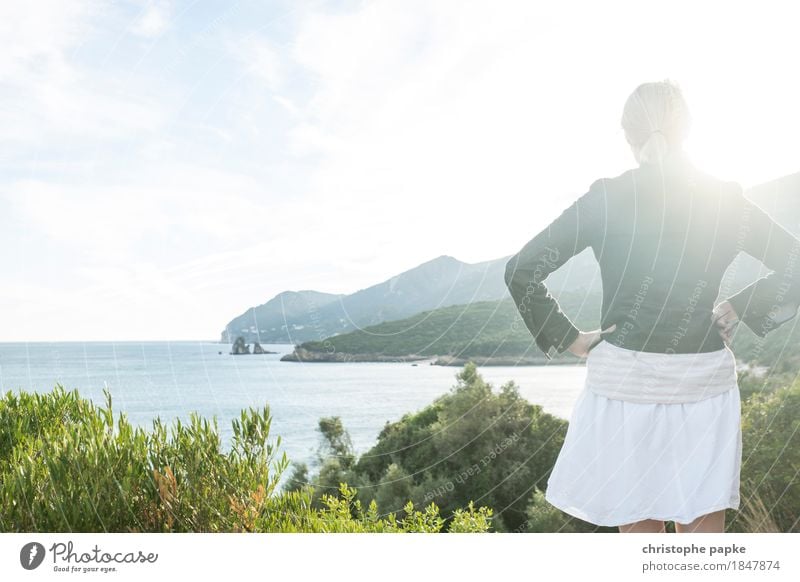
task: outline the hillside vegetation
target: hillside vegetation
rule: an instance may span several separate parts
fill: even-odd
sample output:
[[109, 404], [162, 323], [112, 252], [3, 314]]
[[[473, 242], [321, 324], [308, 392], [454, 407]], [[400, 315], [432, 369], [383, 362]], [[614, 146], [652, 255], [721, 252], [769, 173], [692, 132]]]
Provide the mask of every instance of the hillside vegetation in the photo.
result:
[[[400, 358], [411, 355], [426, 356], [448, 356], [465, 359], [536, 357], [542, 359], [543, 355], [537, 347], [511, 299], [488, 301], [442, 308], [423, 312], [402, 320], [387, 322], [319, 341], [305, 342], [299, 347], [314, 353], [370, 354], [378, 356], [394, 356]], [[558, 295], [559, 302], [579, 328], [588, 329], [598, 326], [601, 297], [597, 295], [587, 299], [584, 293], [564, 291]], [[561, 355], [562, 359], [575, 361], [576, 357], [566, 353]]]

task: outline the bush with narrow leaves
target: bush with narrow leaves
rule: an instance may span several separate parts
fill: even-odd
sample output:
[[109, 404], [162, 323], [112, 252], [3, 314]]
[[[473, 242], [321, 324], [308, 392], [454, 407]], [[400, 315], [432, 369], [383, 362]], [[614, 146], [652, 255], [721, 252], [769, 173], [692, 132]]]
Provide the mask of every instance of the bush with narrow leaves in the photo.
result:
[[[244, 410], [232, 423], [233, 437], [229, 450], [223, 450], [215, 419], [210, 421], [192, 413], [187, 424], [178, 420], [168, 427], [158, 418], [149, 430], [131, 425], [124, 414], [113, 415], [110, 393], [106, 392], [106, 406], [98, 406], [59, 385], [50, 393], [8, 392], [0, 400], [0, 531], [5, 532], [375, 532], [437, 532], [443, 530], [439, 510], [433, 503], [420, 512], [411, 506], [401, 520], [393, 514], [381, 515], [375, 503], [364, 509], [356, 499], [356, 490], [342, 483], [339, 496], [324, 496], [325, 508], [312, 507], [313, 488], [284, 492], [276, 490], [281, 474], [289, 464], [285, 454], [278, 455], [280, 437], [270, 442], [271, 418], [268, 407]], [[460, 531], [489, 531], [490, 509], [468, 507], [450, 527]]]

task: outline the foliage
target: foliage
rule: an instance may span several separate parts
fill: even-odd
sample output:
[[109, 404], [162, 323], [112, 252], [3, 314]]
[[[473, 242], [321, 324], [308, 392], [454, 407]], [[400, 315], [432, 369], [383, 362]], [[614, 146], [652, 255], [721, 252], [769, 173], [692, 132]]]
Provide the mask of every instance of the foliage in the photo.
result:
[[[387, 356], [400, 358], [412, 355], [427, 356], [450, 356], [459, 358], [512, 357], [518, 358], [542, 355], [524, 324], [512, 300], [507, 298], [499, 301], [484, 301], [446, 307], [422, 312], [407, 318], [385, 322], [316, 341], [304, 342], [302, 347], [312, 352]], [[763, 338], [757, 336], [743, 324], [739, 324], [731, 346], [739, 360], [770, 368], [774, 373], [792, 373], [800, 368], [800, 316], [774, 329]], [[602, 294], [580, 290], [560, 290], [553, 293], [563, 311], [580, 329], [596, 329], [599, 325]], [[567, 352], [556, 356], [553, 360], [573, 363], [575, 358]]]
[[[451, 390], [417, 413], [406, 414], [399, 422], [386, 424], [373, 447], [361, 456], [348, 474], [348, 482], [357, 484], [360, 498], [377, 500], [382, 507], [400, 510], [407, 499], [420, 506], [435, 501], [447, 516], [453, 516], [457, 510], [471, 501], [494, 508], [493, 528], [497, 531], [512, 531], [525, 521], [528, 500], [535, 488], [544, 486], [564, 439], [567, 422], [544, 412], [540, 406], [530, 404], [520, 396], [516, 385], [509, 381], [496, 394], [478, 373], [475, 364], [470, 362], [456, 375], [457, 383]], [[331, 478], [323, 471], [312, 481], [315, 487], [331, 489]]]
[[[379, 355], [402, 357], [410, 355], [431, 356], [449, 355], [464, 358], [473, 358], [495, 356], [515, 356], [541, 354], [524, 324], [512, 299], [498, 301], [485, 301], [447, 307], [422, 312], [404, 319], [386, 322], [327, 338], [322, 341], [303, 342], [302, 347], [312, 352]], [[578, 326], [595, 327], [600, 311], [587, 308], [587, 298], [585, 293], [563, 291], [559, 295], [559, 302], [566, 313], [578, 315], [574, 318]], [[600, 297], [591, 296], [588, 305], [600, 304]]]
[[741, 323], [737, 326], [732, 345], [738, 359], [755, 365], [767, 367], [777, 374], [794, 373], [800, 368], [800, 315], [772, 330], [763, 338], [756, 335], [745, 325]]
[[[754, 393], [743, 408], [742, 428], [743, 432], [742, 494], [743, 504], [750, 514], [765, 509], [765, 518], [771, 520], [781, 532], [800, 532], [800, 382], [796, 382], [768, 392]], [[734, 517], [733, 530], [744, 529], [743, 521]]]
[[[329, 494], [336, 495], [341, 483], [347, 483], [351, 485], [359, 483], [358, 478], [353, 471], [356, 458], [350, 437], [339, 417], [324, 417], [319, 420], [318, 429], [321, 435], [321, 441], [314, 463], [319, 469], [313, 482], [314, 486], [311, 491], [312, 505], [317, 508], [325, 507], [324, 495]], [[284, 486], [284, 490], [298, 489], [310, 484], [307, 466], [303, 463], [296, 463], [290, 481]]]
[[274, 511], [264, 514], [258, 524], [258, 531], [302, 532], [323, 533], [438, 533], [444, 531], [463, 533], [489, 532], [492, 509], [485, 507], [476, 509], [471, 503], [464, 509], [459, 510], [447, 529], [436, 505], [432, 502], [421, 511], [415, 508], [411, 501], [405, 504], [403, 517], [398, 517], [395, 511], [385, 515], [379, 514], [377, 504], [374, 500], [365, 507], [356, 497], [357, 491], [342, 482], [337, 495], [325, 493], [322, 497], [324, 508], [315, 511], [311, 507], [311, 492], [309, 488], [285, 494], [278, 499], [279, 505], [274, 506]]
[[[131, 425], [123, 413], [115, 420], [108, 391], [104, 408], [58, 386], [51, 393], [7, 392], [0, 401], [0, 532], [64, 531], [93, 532], [182, 532], [291, 531], [314, 532], [362, 531], [381, 532], [442, 531], [443, 520], [432, 503], [421, 512], [406, 503], [406, 515], [400, 520], [394, 514], [380, 515], [373, 503], [365, 510], [355, 498], [357, 491], [342, 482], [338, 495], [325, 495], [321, 509], [312, 507], [313, 488], [278, 493], [275, 488], [288, 463], [285, 454], [278, 456], [279, 438], [273, 444], [269, 439], [271, 420], [268, 407], [244, 410], [234, 422], [231, 449], [223, 452], [216, 423], [192, 414], [188, 423], [177, 422], [169, 427], [156, 418], [151, 431]], [[454, 527], [459, 531], [487, 531], [491, 511], [468, 506]]]
[[[567, 422], [549, 415], [520, 398], [512, 381], [495, 394], [471, 362], [457, 375], [458, 385], [419, 412], [406, 414], [400, 421], [386, 424], [375, 445], [346, 470], [347, 481], [358, 485], [360, 498], [376, 500], [381, 507], [400, 508], [409, 499], [419, 504], [435, 500], [445, 514], [473, 500], [493, 508], [492, 526], [495, 531], [534, 532], [613, 532], [617, 528], [599, 527], [566, 514], [545, 500], [546, 480], [563, 443]], [[739, 376], [743, 407], [742, 504], [739, 511], [730, 510], [726, 520], [730, 531], [798, 531], [800, 527], [800, 479], [797, 472], [800, 465], [800, 381], [792, 384], [789, 375], [759, 375], [742, 371]], [[333, 478], [338, 474], [331, 470], [311, 478], [312, 483], [328, 491], [335, 490]], [[483, 461], [495, 445], [513, 434], [523, 435], [511, 444]], [[352, 459], [352, 450], [343, 457]]]
[[545, 533], [556, 532], [573, 533], [586, 530], [586, 523], [573, 518], [546, 501], [544, 491], [537, 488], [533, 494], [526, 512], [526, 520], [520, 529], [530, 533]]
[[[288, 460], [278, 453], [280, 438], [271, 443], [269, 408], [243, 410], [234, 423], [231, 449], [223, 451], [216, 423], [191, 413], [188, 423], [177, 421], [169, 426], [156, 418], [150, 430], [132, 426], [123, 413], [115, 417], [108, 392], [103, 407], [58, 386], [51, 393], [7, 392], [0, 400], [0, 531], [173, 532], [267, 531], [272, 532], [342, 532], [611, 531], [575, 519], [545, 502], [543, 490], [566, 433], [566, 423], [521, 398], [513, 381], [494, 391], [471, 362], [458, 373], [456, 386], [424, 408], [384, 427], [374, 447], [358, 458], [347, 433], [337, 416], [319, 420], [323, 443], [318, 453], [318, 474], [309, 478], [307, 466], [297, 465], [287, 488], [276, 490]], [[729, 511], [729, 531], [800, 531], [800, 384], [789, 375], [760, 377], [747, 373], [740, 376], [743, 398], [742, 511]]]

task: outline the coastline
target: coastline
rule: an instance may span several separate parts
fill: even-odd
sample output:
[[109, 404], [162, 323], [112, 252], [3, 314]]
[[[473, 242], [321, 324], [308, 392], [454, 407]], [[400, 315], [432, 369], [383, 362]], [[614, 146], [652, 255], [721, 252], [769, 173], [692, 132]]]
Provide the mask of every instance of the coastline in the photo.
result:
[[[318, 363], [408, 363], [415, 365], [430, 365], [456, 367], [463, 367], [467, 362], [474, 361], [479, 367], [548, 366], [586, 366], [586, 358], [579, 358], [566, 353], [558, 355], [551, 360], [542, 355], [506, 356], [486, 356], [462, 357], [446, 355], [440, 356], [434, 356], [414, 354], [408, 354], [400, 356], [376, 354], [356, 354], [340, 352], [327, 352], [311, 351], [296, 345], [294, 350], [282, 356], [279, 361], [291, 362]], [[768, 371], [768, 367], [755, 365], [737, 360], [737, 371], [751, 373], [758, 377], [763, 377]]]
[[556, 365], [585, 365], [585, 361], [573, 356], [563, 356], [549, 361], [544, 355], [512, 356], [478, 356], [474, 357], [436, 356], [409, 354], [401, 356], [396, 356], [377, 354], [355, 354], [339, 352], [325, 352], [313, 351], [297, 346], [293, 351], [281, 357], [279, 361], [311, 363], [350, 363], [383, 362], [424, 364], [442, 366], [461, 367], [471, 360], [481, 367], [498, 366], [533, 366]]

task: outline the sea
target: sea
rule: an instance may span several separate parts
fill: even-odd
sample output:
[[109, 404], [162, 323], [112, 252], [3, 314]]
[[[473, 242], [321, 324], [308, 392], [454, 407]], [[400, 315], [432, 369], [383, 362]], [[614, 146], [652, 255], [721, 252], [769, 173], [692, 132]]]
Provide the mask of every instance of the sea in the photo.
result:
[[[3, 394], [22, 390], [48, 392], [58, 385], [104, 405], [103, 389], [110, 391], [115, 414], [123, 411], [132, 423], [147, 428], [157, 416], [164, 421], [187, 420], [191, 411], [217, 421], [223, 447], [229, 446], [232, 433], [231, 422], [244, 408], [269, 406], [272, 421], [270, 434], [273, 444], [280, 435], [279, 453], [285, 452], [290, 461], [305, 462], [312, 468], [321, 437], [317, 429], [321, 417], [339, 416], [349, 433], [356, 453], [363, 453], [373, 445], [385, 423], [400, 420], [404, 414], [420, 410], [456, 386], [459, 367], [434, 366], [428, 362], [404, 363], [314, 363], [280, 362], [281, 356], [294, 350], [291, 344], [264, 344], [264, 348], [278, 353], [259, 355], [230, 355], [231, 345], [210, 341], [0, 343], [0, 388]], [[553, 365], [549, 366], [527, 366], [479, 367], [479, 374], [497, 390], [506, 382], [515, 381], [522, 396], [554, 415], [567, 419], [585, 381], [586, 366]]]

